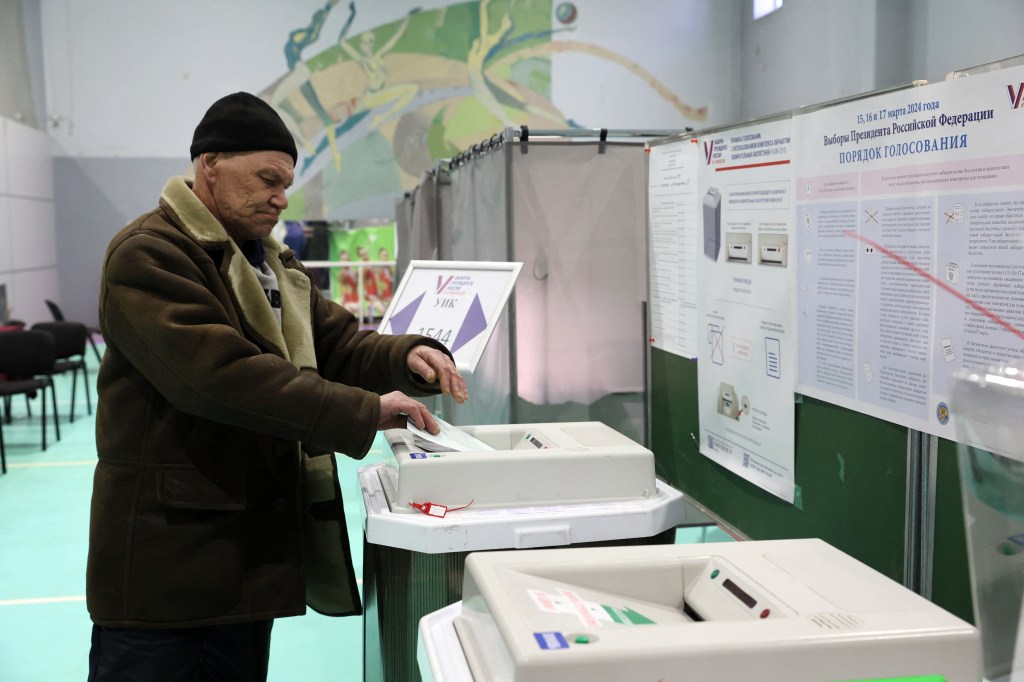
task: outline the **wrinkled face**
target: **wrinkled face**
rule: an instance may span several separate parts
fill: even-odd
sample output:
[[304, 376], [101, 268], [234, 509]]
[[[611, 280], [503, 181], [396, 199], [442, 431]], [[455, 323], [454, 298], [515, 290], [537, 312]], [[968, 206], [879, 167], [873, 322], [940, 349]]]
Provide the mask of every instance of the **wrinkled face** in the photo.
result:
[[276, 151], [260, 151], [258, 152], [221, 153], [207, 157], [207, 179], [212, 206], [207, 206], [219, 220], [236, 243], [240, 244], [251, 239], [261, 239], [269, 235], [278, 222], [280, 214], [289, 205], [284, 191], [291, 186], [294, 176], [294, 164], [290, 155]]

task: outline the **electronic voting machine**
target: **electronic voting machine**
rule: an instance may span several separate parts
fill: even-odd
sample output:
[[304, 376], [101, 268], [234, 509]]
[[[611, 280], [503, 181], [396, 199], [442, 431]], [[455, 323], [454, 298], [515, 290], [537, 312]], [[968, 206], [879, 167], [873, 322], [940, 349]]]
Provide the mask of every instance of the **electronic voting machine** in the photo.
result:
[[429, 515], [432, 504], [449, 510], [470, 504], [477, 509], [640, 500], [658, 495], [652, 452], [601, 422], [546, 423], [455, 427], [439, 420], [443, 432], [437, 438], [416, 429], [391, 429], [384, 433], [397, 461], [397, 467], [382, 467], [378, 473], [392, 513], [425, 511]]
[[936, 682], [978, 682], [981, 678], [980, 642], [976, 629], [897, 583], [818, 539], [699, 544], [480, 552], [467, 557], [461, 601], [421, 619], [418, 660], [423, 679], [438, 682], [577, 682], [587, 681], [696, 682], [763, 680], [798, 682], [905, 680]]

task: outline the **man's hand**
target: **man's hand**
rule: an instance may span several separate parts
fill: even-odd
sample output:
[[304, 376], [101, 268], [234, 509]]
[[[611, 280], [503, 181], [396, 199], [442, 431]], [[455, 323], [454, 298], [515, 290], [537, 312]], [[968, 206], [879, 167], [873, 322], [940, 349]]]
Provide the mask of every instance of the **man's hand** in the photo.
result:
[[436, 435], [440, 430], [439, 426], [427, 408], [421, 403], [407, 396], [398, 390], [384, 395], [380, 399], [380, 415], [378, 430], [382, 430], [394, 428], [406, 428], [407, 421], [411, 421], [417, 427]]
[[411, 371], [421, 376], [427, 383], [439, 382], [442, 393], [450, 396], [458, 403], [464, 403], [468, 397], [465, 381], [448, 355], [434, 348], [424, 345], [417, 345], [409, 353], [407, 357], [408, 366]]

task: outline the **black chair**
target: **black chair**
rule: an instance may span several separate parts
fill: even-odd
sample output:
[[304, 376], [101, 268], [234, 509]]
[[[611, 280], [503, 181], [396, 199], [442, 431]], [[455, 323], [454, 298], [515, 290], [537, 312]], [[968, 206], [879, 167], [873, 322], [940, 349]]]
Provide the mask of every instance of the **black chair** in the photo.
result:
[[72, 373], [72, 391], [69, 415], [69, 423], [74, 421], [75, 402], [77, 391], [79, 370], [82, 375], [82, 383], [87, 405], [87, 411], [91, 416], [91, 400], [89, 387], [87, 381], [87, 370], [85, 360], [85, 346], [89, 334], [85, 325], [80, 323], [64, 321], [56, 322], [35, 323], [31, 329], [44, 331], [51, 334], [55, 341], [54, 355], [55, 359], [52, 374]]
[[[11, 399], [15, 396], [21, 394], [26, 396], [26, 404], [30, 406], [29, 399], [39, 394], [42, 399], [42, 448], [45, 452], [47, 445], [46, 431], [47, 417], [45, 394], [46, 388], [50, 389], [56, 436], [60, 440], [59, 422], [54, 384], [51, 375], [55, 360], [55, 339], [51, 334], [40, 330], [0, 332], [0, 373], [4, 378], [0, 380], [0, 395], [4, 400], [4, 408], [6, 422], [11, 424]], [[6, 457], [2, 429], [4, 419], [0, 419], [0, 473], [6, 473]]]
[[[101, 362], [102, 358], [93, 339], [94, 334], [99, 335], [101, 331], [97, 328], [87, 326], [87, 340], [96, 356], [97, 362]], [[57, 303], [49, 300], [44, 300], [51, 313], [55, 321], [62, 322], [66, 320], [63, 313]]]

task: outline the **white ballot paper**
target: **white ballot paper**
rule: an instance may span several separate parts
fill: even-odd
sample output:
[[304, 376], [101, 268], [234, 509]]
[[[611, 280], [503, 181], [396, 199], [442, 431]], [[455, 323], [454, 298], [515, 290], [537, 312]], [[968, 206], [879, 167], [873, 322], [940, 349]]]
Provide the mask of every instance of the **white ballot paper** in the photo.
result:
[[407, 428], [413, 435], [416, 445], [429, 452], [474, 451], [494, 450], [494, 448], [466, 433], [457, 427], [450, 424], [435, 415], [434, 417], [440, 428], [440, 432], [435, 435], [416, 427], [410, 419], [407, 424]]

